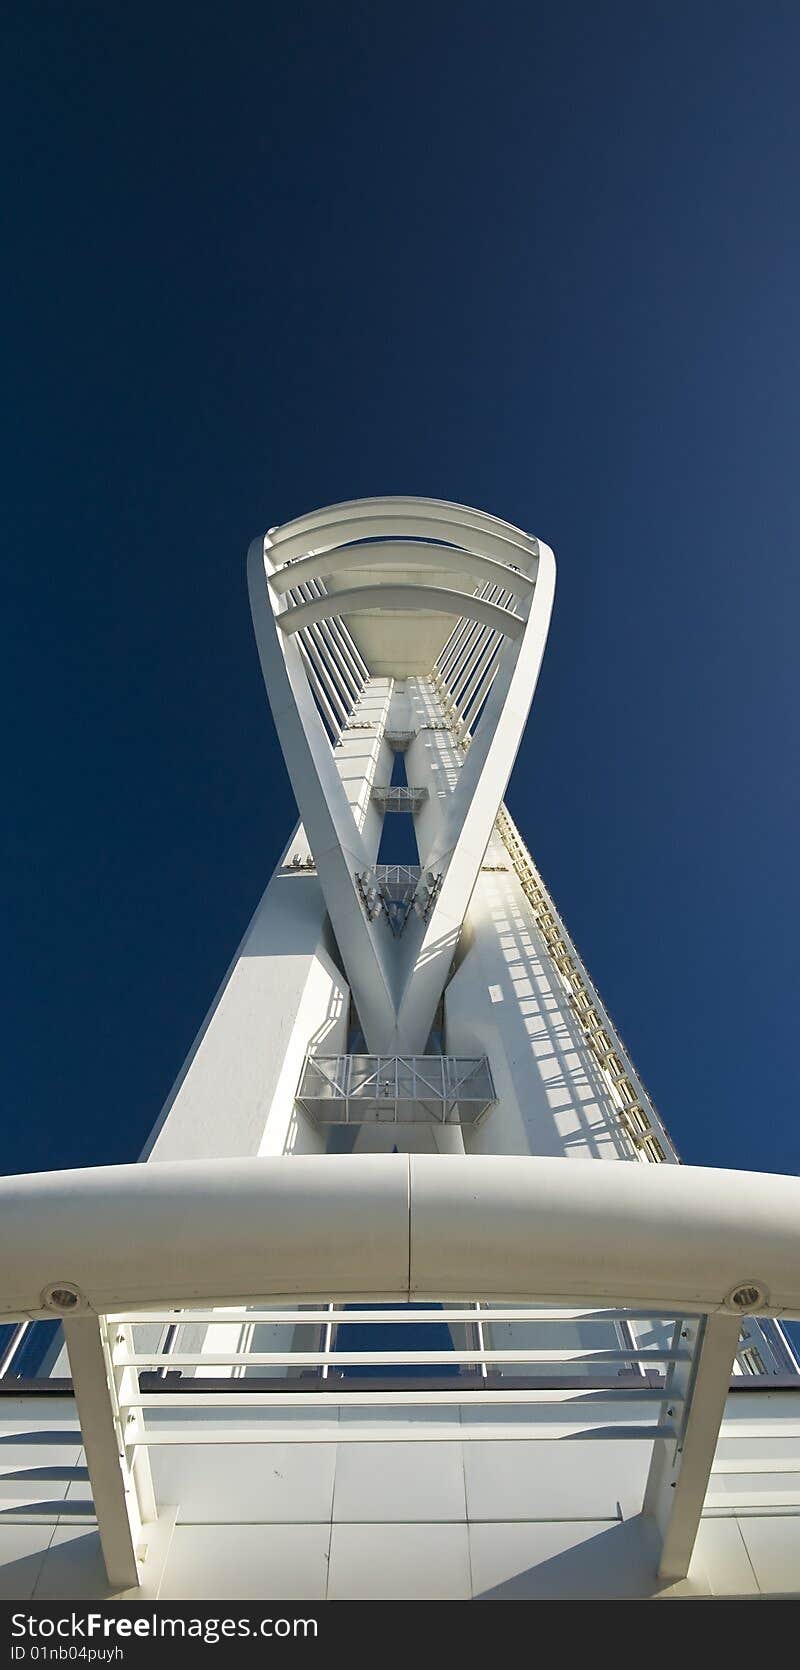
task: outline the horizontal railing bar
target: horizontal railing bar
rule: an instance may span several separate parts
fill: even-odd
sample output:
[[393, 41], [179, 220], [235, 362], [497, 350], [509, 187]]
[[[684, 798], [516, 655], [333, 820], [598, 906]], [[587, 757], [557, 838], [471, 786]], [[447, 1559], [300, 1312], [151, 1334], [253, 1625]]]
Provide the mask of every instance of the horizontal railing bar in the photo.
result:
[[605, 1403], [669, 1402], [669, 1408], [678, 1407], [682, 1399], [668, 1400], [662, 1388], [650, 1388], [643, 1383], [641, 1392], [628, 1386], [617, 1392], [611, 1388], [565, 1389], [491, 1389], [484, 1392], [463, 1392], [459, 1387], [433, 1392], [419, 1390], [404, 1392], [400, 1389], [374, 1391], [369, 1388], [282, 1392], [244, 1391], [229, 1392], [216, 1387], [212, 1391], [199, 1389], [193, 1394], [165, 1392], [133, 1392], [120, 1400], [120, 1409], [220, 1408], [232, 1412], [244, 1408], [276, 1408], [281, 1406], [297, 1408], [329, 1407], [334, 1404], [344, 1407], [436, 1407], [462, 1404], [466, 1407], [499, 1404], [513, 1405], [596, 1402]]
[[[24, 1396], [53, 1398], [73, 1396], [73, 1384], [70, 1377], [53, 1378], [34, 1376], [30, 1377], [6, 1377], [0, 1380], [0, 1398], [18, 1399]], [[732, 1377], [729, 1387], [729, 1394], [745, 1393], [749, 1395], [767, 1394], [771, 1396], [780, 1391], [797, 1392], [800, 1387], [800, 1376], [758, 1374]], [[775, 1426], [771, 1425], [749, 1435], [757, 1437], [775, 1436]], [[785, 1432], [782, 1425], [778, 1436], [800, 1437], [800, 1428]], [[459, 1386], [463, 1385], [467, 1394], [463, 1402], [470, 1401], [470, 1382], [459, 1377]], [[233, 1393], [242, 1382], [237, 1380], [225, 1380]], [[174, 1390], [178, 1395], [189, 1382], [177, 1381]], [[647, 1391], [637, 1392], [636, 1401], [651, 1394]], [[593, 1377], [592, 1386], [602, 1385], [602, 1377]], [[630, 1392], [633, 1380], [629, 1379], [623, 1383]], [[733, 1436], [729, 1427], [722, 1435], [728, 1438]], [[637, 1378], [633, 1384], [645, 1386], [647, 1383]], [[615, 1379], [610, 1389], [619, 1390], [619, 1384]], [[513, 1384], [517, 1383], [516, 1377], [505, 1377]], [[663, 1389], [659, 1389], [658, 1395], [663, 1398]], [[258, 1381], [259, 1377], [254, 1377], [250, 1384]]]
[[463, 1308], [417, 1310], [405, 1308], [401, 1309], [348, 1310], [328, 1309], [291, 1310], [223, 1309], [142, 1310], [126, 1313], [113, 1313], [108, 1316], [109, 1323], [140, 1324], [152, 1323], [175, 1324], [200, 1322], [258, 1324], [264, 1323], [319, 1324], [337, 1323], [375, 1324], [432, 1324], [459, 1322], [557, 1322], [562, 1321], [596, 1323], [622, 1321], [677, 1321], [676, 1313], [617, 1309], [596, 1310], [566, 1309], [493, 1308], [467, 1309]]
[[756, 1440], [764, 1438], [775, 1438], [795, 1440], [800, 1439], [800, 1422], [784, 1422], [777, 1414], [770, 1422], [746, 1423], [734, 1420], [727, 1425], [724, 1421], [720, 1431], [720, 1441], [735, 1441]]
[[758, 1460], [750, 1458], [738, 1460], [733, 1459], [715, 1460], [711, 1473], [712, 1478], [721, 1475], [780, 1473], [800, 1474], [800, 1455], [791, 1457], [771, 1457]]
[[731, 1513], [741, 1504], [754, 1508], [768, 1508], [774, 1506], [793, 1506], [800, 1503], [800, 1487], [794, 1489], [762, 1491], [748, 1490], [741, 1493], [729, 1492], [709, 1493], [705, 1498], [703, 1512], [708, 1512], [720, 1509], [728, 1509]]
[[350, 1423], [327, 1427], [232, 1427], [222, 1430], [209, 1430], [207, 1423], [198, 1423], [197, 1428], [177, 1428], [148, 1431], [130, 1441], [128, 1448], [151, 1447], [168, 1445], [249, 1444], [300, 1442], [304, 1443], [379, 1442], [395, 1441], [416, 1442], [418, 1436], [425, 1440], [460, 1441], [485, 1441], [488, 1437], [506, 1439], [524, 1437], [526, 1442], [570, 1441], [639, 1440], [651, 1442], [659, 1438], [675, 1440], [679, 1435], [674, 1425], [611, 1425], [591, 1427], [557, 1425], [553, 1423], [501, 1430], [477, 1427], [473, 1430], [460, 1426], [451, 1429], [442, 1425], [418, 1432], [414, 1429], [376, 1425], [363, 1427]]
[[206, 1365], [210, 1367], [282, 1367], [291, 1366], [392, 1367], [469, 1364], [629, 1363], [658, 1363], [687, 1362], [691, 1360], [690, 1352], [649, 1349], [534, 1350], [530, 1349], [504, 1350], [481, 1349], [465, 1350], [445, 1350], [437, 1351], [337, 1351], [243, 1352], [131, 1353], [115, 1357], [115, 1366], [136, 1368], [154, 1365], [168, 1365], [173, 1368]]
[[[243, 1378], [207, 1376], [177, 1376], [169, 1381], [169, 1394], [177, 1403], [191, 1405], [198, 1391], [224, 1393], [223, 1403], [232, 1407], [245, 1394], [265, 1393], [272, 1404], [280, 1405], [297, 1394], [299, 1405], [327, 1405], [337, 1402], [336, 1394], [391, 1393], [399, 1405], [407, 1403], [410, 1392], [422, 1393], [426, 1402], [433, 1393], [456, 1392], [466, 1406], [484, 1401], [488, 1391], [504, 1394], [504, 1401], [515, 1401], [512, 1393], [542, 1393], [541, 1401], [604, 1402], [610, 1393], [612, 1401], [665, 1402], [664, 1379], [655, 1376], [644, 1379], [633, 1371], [628, 1375], [613, 1379], [594, 1374], [588, 1383], [573, 1376], [516, 1376], [470, 1372], [431, 1378], [427, 1373], [402, 1377], [330, 1373], [323, 1379], [318, 1375], [293, 1375], [270, 1378], [261, 1374]], [[140, 1393], [163, 1393], [165, 1383], [160, 1371], [138, 1374]], [[684, 1402], [682, 1398], [669, 1399], [670, 1406]]]

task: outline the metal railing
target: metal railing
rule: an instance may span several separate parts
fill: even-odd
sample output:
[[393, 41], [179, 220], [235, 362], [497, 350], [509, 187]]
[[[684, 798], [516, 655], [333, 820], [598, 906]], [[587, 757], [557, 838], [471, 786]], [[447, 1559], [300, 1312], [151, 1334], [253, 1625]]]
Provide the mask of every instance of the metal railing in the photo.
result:
[[423, 786], [383, 787], [374, 785], [371, 792], [373, 801], [387, 813], [412, 812], [418, 811], [428, 798], [428, 788]]
[[368, 919], [373, 922], [380, 914], [384, 914], [395, 938], [401, 937], [412, 911], [427, 922], [442, 884], [441, 874], [412, 865], [377, 865], [355, 874], [356, 888]]
[[[101, 1539], [111, 1582], [139, 1585], [147, 1543], [159, 1516], [148, 1456], [153, 1447], [292, 1442], [474, 1441], [487, 1438], [486, 1422], [469, 1422], [471, 1408], [492, 1406], [491, 1438], [540, 1442], [639, 1441], [652, 1448], [642, 1510], [654, 1518], [661, 1534], [660, 1577], [685, 1576], [707, 1494], [739, 1336], [739, 1318], [722, 1314], [678, 1318], [659, 1312], [466, 1305], [349, 1309], [336, 1305], [301, 1307], [149, 1310], [80, 1317], [65, 1324], [78, 1408]], [[492, 1344], [494, 1329], [569, 1329], [567, 1345]], [[447, 1344], [387, 1348], [386, 1329], [403, 1334], [409, 1327], [447, 1329]], [[444, 1371], [441, 1379], [421, 1385], [364, 1380], [366, 1370], [381, 1373]], [[340, 1347], [344, 1331], [352, 1326], [385, 1330], [378, 1346]], [[196, 1342], [199, 1327], [207, 1330], [201, 1347], [180, 1341], [185, 1328]], [[750, 1424], [734, 1425], [725, 1437], [752, 1436]], [[598, 1330], [599, 1343], [586, 1345], [583, 1330]], [[513, 1420], [503, 1423], [503, 1408], [516, 1409]]]
[[384, 1122], [476, 1125], [497, 1099], [488, 1058], [463, 1058], [443, 1055], [401, 1056], [345, 1055], [326, 1056], [307, 1055], [296, 1095], [296, 1102], [314, 1122], [324, 1125]]
[[[355, 1441], [385, 1433], [383, 1424], [371, 1430], [350, 1421], [338, 1427], [338, 1409], [449, 1407], [456, 1415], [460, 1406], [527, 1407], [535, 1427], [532, 1437], [677, 1439], [685, 1396], [668, 1392], [674, 1366], [690, 1364], [699, 1323], [620, 1310], [588, 1311], [577, 1309], [485, 1306], [324, 1306], [128, 1312], [104, 1320], [123, 1421], [134, 1411], [143, 1419], [127, 1448], [187, 1441], [190, 1429], [196, 1442], [244, 1442], [238, 1420], [220, 1439], [209, 1412], [248, 1414], [247, 1442], [276, 1442], [274, 1415], [299, 1409], [320, 1411], [315, 1436]], [[187, 1429], [162, 1424], [167, 1412], [187, 1420]], [[457, 1418], [447, 1437], [465, 1435]], [[131, 1369], [138, 1377], [123, 1387], [123, 1375]], [[402, 1432], [409, 1440], [417, 1435], [416, 1423]], [[297, 1440], [309, 1430], [304, 1424], [293, 1429]], [[558, 1333], [568, 1336], [564, 1344], [551, 1343]]]

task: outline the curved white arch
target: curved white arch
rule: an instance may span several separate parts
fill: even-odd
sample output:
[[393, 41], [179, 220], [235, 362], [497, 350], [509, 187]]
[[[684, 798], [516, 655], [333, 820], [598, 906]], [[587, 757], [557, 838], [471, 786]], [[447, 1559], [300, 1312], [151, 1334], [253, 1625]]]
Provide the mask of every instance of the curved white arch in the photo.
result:
[[[405, 518], [414, 515], [424, 516], [432, 524], [449, 521], [457, 523], [462, 540], [464, 530], [478, 530], [502, 536], [531, 556], [538, 553], [538, 542], [535, 537], [508, 521], [486, 512], [454, 502], [416, 496], [388, 495], [341, 502], [305, 514], [271, 530], [268, 537], [276, 546], [290, 538], [347, 520], [354, 514], [360, 518], [377, 512]], [[432, 537], [442, 537], [438, 532], [432, 531]]]
[[529, 543], [524, 544], [504, 530], [503, 524], [497, 524], [494, 531], [472, 524], [466, 512], [462, 519], [394, 509], [391, 500], [377, 502], [373, 509], [331, 518], [320, 512], [319, 520], [297, 532], [293, 532], [290, 525], [284, 530], [276, 530], [268, 536], [269, 547], [276, 552], [276, 560], [283, 562], [324, 549], [367, 539], [391, 539], [397, 537], [444, 540], [483, 556], [503, 562], [514, 561], [530, 563], [536, 554]]
[[5, 1178], [0, 1183], [0, 1315], [46, 1315], [43, 1293], [51, 1285], [71, 1283], [80, 1291], [83, 1306], [101, 1313], [130, 1306], [360, 1298], [537, 1301], [661, 1309], [676, 1315], [736, 1309], [728, 1299], [736, 1288], [757, 1284], [764, 1296], [754, 1308], [762, 1315], [800, 1316], [800, 1178], [689, 1167], [614, 1165], [593, 1161], [500, 1156], [349, 1155], [129, 1165]]
[[469, 594], [447, 588], [421, 584], [398, 584], [386, 583], [343, 590], [325, 595], [312, 601], [288, 607], [277, 616], [277, 623], [286, 636], [291, 636], [307, 625], [334, 617], [381, 611], [418, 613], [423, 612], [438, 613], [465, 617], [488, 626], [509, 638], [517, 639], [525, 628], [524, 619], [509, 610]]
[[534, 582], [532, 576], [518, 568], [461, 548], [422, 541], [387, 540], [381, 542], [332, 547], [297, 559], [270, 575], [270, 586], [278, 596], [313, 578], [331, 576], [339, 570], [349, 571], [359, 568], [375, 569], [430, 570], [452, 573], [479, 583], [497, 586], [523, 597], [530, 593]]

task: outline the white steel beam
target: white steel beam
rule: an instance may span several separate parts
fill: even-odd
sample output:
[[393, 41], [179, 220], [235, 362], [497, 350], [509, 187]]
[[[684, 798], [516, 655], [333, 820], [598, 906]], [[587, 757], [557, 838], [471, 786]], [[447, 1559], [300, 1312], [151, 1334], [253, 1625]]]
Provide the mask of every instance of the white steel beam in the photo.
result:
[[168, 1363], [176, 1367], [196, 1366], [310, 1367], [328, 1364], [343, 1366], [409, 1366], [498, 1364], [505, 1365], [618, 1365], [692, 1361], [690, 1352], [626, 1349], [502, 1349], [486, 1348], [462, 1350], [447, 1346], [442, 1349], [427, 1351], [348, 1351], [340, 1349], [311, 1351], [292, 1350], [280, 1352], [238, 1351], [206, 1351], [161, 1353], [131, 1350], [121, 1361], [125, 1367], [135, 1368]]
[[[364, 679], [355, 669], [341, 636], [340, 623], [335, 616], [321, 624], [322, 635], [328, 643], [330, 652], [335, 661], [351, 703], [356, 702], [364, 686]], [[309, 587], [310, 596], [314, 597], [322, 595], [320, 590]]]
[[497, 663], [501, 642], [495, 634], [490, 634], [488, 642], [483, 646], [481, 655], [474, 665], [470, 676], [457, 698], [457, 703], [461, 716], [465, 719], [475, 693], [482, 683], [488, 666]]
[[[309, 629], [312, 637], [317, 643], [324, 662], [326, 678], [337, 692], [341, 693], [347, 712], [352, 708], [359, 688], [347, 679], [342, 653], [333, 637], [331, 629], [333, 618], [315, 624]], [[316, 600], [317, 594], [308, 587], [296, 587], [297, 598], [304, 602]]]
[[333, 615], [345, 616], [374, 612], [417, 612], [464, 616], [489, 624], [509, 638], [518, 639], [524, 631], [525, 621], [523, 616], [460, 591], [423, 583], [388, 583], [351, 588], [293, 607], [288, 607], [276, 616], [277, 626], [289, 637], [306, 626]]
[[330, 658], [326, 653], [325, 646], [318, 642], [319, 627], [312, 625], [304, 635], [309, 654], [316, 667], [319, 678], [327, 693], [329, 701], [339, 715], [339, 725], [345, 724], [353, 705], [344, 700], [339, 687], [332, 673]]
[[448, 538], [441, 525], [449, 522], [457, 525], [461, 539], [466, 529], [501, 535], [528, 557], [535, 558], [539, 545], [534, 537], [514, 525], [492, 514], [455, 502], [410, 495], [389, 495], [345, 501], [306, 513], [281, 526], [270, 530], [270, 540], [279, 546], [302, 535], [315, 535], [307, 540], [307, 549], [315, 549], [319, 541], [319, 530], [323, 527], [341, 530], [342, 525], [356, 517], [360, 518], [361, 537], [368, 537], [363, 531], [364, 521], [378, 515], [399, 519], [403, 532], [409, 516], [424, 518], [428, 525], [427, 537]]
[[[350, 655], [356, 672], [364, 684], [371, 677], [369, 669], [360, 652], [351, 633], [343, 621], [338, 616], [333, 618], [335, 626], [347, 651]], [[317, 587], [317, 595], [323, 595], [323, 588], [318, 582]]]
[[332, 708], [326, 692], [318, 675], [307, 644], [304, 635], [300, 635], [298, 641], [310, 688], [318, 700], [332, 737], [325, 731], [326, 739], [330, 742], [337, 739], [341, 730], [341, 722], [337, 717]]
[[[466, 638], [474, 629], [474, 623], [462, 616], [459, 620], [448, 638], [435, 664], [436, 669], [443, 678], [447, 677], [448, 669], [452, 669], [455, 659], [460, 652]], [[486, 596], [490, 601], [493, 588], [482, 587], [477, 589], [476, 594], [480, 597]]]
[[[388, 539], [378, 544], [336, 546], [295, 559], [288, 568], [278, 568], [270, 578], [271, 588], [279, 595], [297, 584], [336, 574], [337, 570], [347, 572], [360, 568], [372, 571], [386, 570], [408, 572], [433, 570], [484, 583], [501, 584], [512, 593], [521, 597], [528, 596], [534, 582], [529, 574], [509, 568], [508, 563], [477, 554], [463, 547]], [[280, 548], [275, 553], [280, 561]]]
[[[664, 1408], [667, 1419], [675, 1412], [669, 1394], [673, 1392], [684, 1399], [683, 1418], [677, 1439], [658, 1439], [655, 1444], [643, 1504], [644, 1512], [656, 1518], [662, 1541], [658, 1577], [665, 1580], [682, 1579], [688, 1573], [707, 1491], [739, 1341], [741, 1322], [738, 1316], [718, 1314], [685, 1323], [680, 1335], [693, 1350], [691, 1361], [677, 1360], [668, 1379]], [[675, 1175], [673, 1168], [658, 1168], [658, 1175]]]
[[388, 499], [381, 501], [363, 501], [341, 514], [341, 507], [328, 507], [298, 521], [272, 530], [268, 537], [276, 565], [296, 561], [311, 553], [322, 553], [357, 541], [405, 539], [443, 541], [481, 556], [504, 563], [514, 561], [528, 573], [536, 564], [538, 541], [496, 518], [472, 511], [469, 507], [451, 506], [442, 516], [428, 502]]
[[465, 706], [462, 715], [462, 721], [466, 730], [470, 727], [481, 709], [488, 696], [495, 678], [499, 670], [499, 661], [495, 658], [489, 664], [478, 690]]
[[76, 1305], [103, 1313], [132, 1306], [173, 1304], [396, 1299], [574, 1303], [671, 1311], [672, 1316], [713, 1312], [800, 1316], [800, 1178], [682, 1166], [644, 1166], [522, 1156], [386, 1154], [177, 1161], [8, 1177], [0, 1183], [0, 1290], [4, 1316], [63, 1315], [50, 1289], [75, 1283]]
[[[64, 1322], [66, 1343], [103, 1555], [110, 1584], [124, 1589], [140, 1586], [140, 1559], [143, 1554], [142, 1519], [135, 1481], [128, 1461], [111, 1365], [100, 1318], [93, 1315], [82, 1315]], [[149, 1477], [149, 1465], [145, 1454], [140, 1458], [144, 1477]]]
[[[447, 666], [442, 668], [441, 675], [451, 698], [456, 681], [465, 665], [470, 662], [478, 639], [482, 629], [481, 623], [471, 622], [467, 618], [466, 623], [467, 631], [455, 650]], [[480, 601], [495, 605], [501, 595], [499, 588], [494, 587], [481, 591], [478, 595]]]
[[453, 706], [459, 705], [462, 693], [470, 681], [487, 645], [499, 635], [493, 633], [491, 628], [484, 626], [480, 630], [470, 650], [469, 654], [457, 671], [447, 682]]

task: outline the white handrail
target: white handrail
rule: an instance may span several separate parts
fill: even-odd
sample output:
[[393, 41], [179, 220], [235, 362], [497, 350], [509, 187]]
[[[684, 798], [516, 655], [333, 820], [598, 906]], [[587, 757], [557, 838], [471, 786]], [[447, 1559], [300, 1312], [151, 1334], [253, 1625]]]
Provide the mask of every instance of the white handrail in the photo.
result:
[[[10, 1177], [0, 1182], [0, 1314], [9, 1317], [113, 1311], [149, 1305], [331, 1299], [485, 1299], [674, 1308], [676, 1314], [715, 1312], [800, 1316], [800, 1178], [697, 1168], [506, 1156], [342, 1155], [156, 1163]], [[67, 1304], [49, 1296], [53, 1286], [67, 1295]]]

